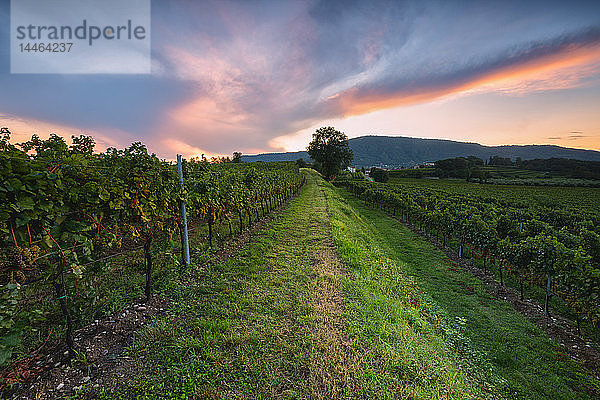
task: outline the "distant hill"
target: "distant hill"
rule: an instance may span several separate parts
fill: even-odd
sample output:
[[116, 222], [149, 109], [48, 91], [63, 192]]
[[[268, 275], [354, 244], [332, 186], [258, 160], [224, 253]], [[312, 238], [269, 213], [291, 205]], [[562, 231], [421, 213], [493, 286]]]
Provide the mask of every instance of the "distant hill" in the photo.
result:
[[[451, 140], [380, 136], [363, 136], [350, 139], [349, 143], [354, 153], [353, 165], [357, 167], [383, 166], [390, 167], [408, 167], [427, 162], [462, 156], [475, 156], [486, 160], [490, 157], [497, 156], [514, 159], [519, 156], [522, 160], [536, 159], [559, 158], [573, 159], [589, 161], [600, 161], [600, 151], [576, 149], [550, 145], [520, 145], [486, 146], [475, 143], [461, 142]], [[307, 152], [302, 152], [274, 153], [241, 156], [243, 161], [294, 161], [300, 158], [309, 159]]]

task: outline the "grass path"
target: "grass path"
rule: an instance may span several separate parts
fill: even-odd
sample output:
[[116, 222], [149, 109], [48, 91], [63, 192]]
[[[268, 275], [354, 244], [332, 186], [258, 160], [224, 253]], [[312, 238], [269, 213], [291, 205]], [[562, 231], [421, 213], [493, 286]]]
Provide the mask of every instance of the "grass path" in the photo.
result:
[[347, 298], [346, 322], [362, 367], [356, 377], [357, 389], [353, 394], [358, 398], [405, 399], [442, 399], [503, 398], [497, 389], [497, 382], [469, 357], [465, 357], [469, 349], [461, 339], [460, 328], [449, 324], [437, 314], [436, 310], [416, 283], [405, 274], [405, 264], [386, 255], [379, 246], [375, 238], [378, 234], [370, 222], [361, 215], [350, 202], [328, 183], [318, 179], [318, 184], [326, 195], [332, 222], [332, 234], [339, 254], [347, 269], [346, 275], [342, 277], [342, 286]]

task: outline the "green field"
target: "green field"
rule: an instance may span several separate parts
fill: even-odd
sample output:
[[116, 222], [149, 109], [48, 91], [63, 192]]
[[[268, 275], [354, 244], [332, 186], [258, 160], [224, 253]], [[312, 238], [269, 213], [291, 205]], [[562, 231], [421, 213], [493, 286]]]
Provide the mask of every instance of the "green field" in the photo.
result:
[[[520, 169], [516, 167], [504, 166], [486, 166], [481, 167], [481, 171], [486, 174], [485, 183], [497, 185], [532, 186], [582, 187], [595, 188], [600, 188], [600, 181], [593, 179], [571, 178], [557, 173]], [[424, 167], [416, 169], [408, 169], [390, 170], [390, 176], [393, 181], [401, 181], [405, 179], [436, 178], [439, 176], [439, 172], [433, 167]], [[479, 182], [478, 178], [472, 180]]]
[[[545, 179], [553, 177], [557, 177], [557, 175], [549, 172], [528, 170], [507, 166], [486, 166], [481, 167], [481, 170], [488, 173], [490, 178], [510, 178], [533, 179]], [[396, 178], [407, 178], [413, 176], [415, 172], [419, 171], [425, 176], [435, 176], [436, 169], [433, 167], [423, 167], [418, 169], [400, 169], [391, 171], [391, 177]]]
[[525, 205], [535, 204], [545, 206], [563, 208], [574, 210], [583, 210], [596, 213], [600, 211], [600, 188], [576, 187], [536, 186], [483, 184], [472, 182], [467, 182], [463, 179], [438, 179], [416, 178], [402, 178], [392, 177], [389, 183], [401, 184], [413, 187], [423, 187], [445, 191], [454, 194], [467, 194]]

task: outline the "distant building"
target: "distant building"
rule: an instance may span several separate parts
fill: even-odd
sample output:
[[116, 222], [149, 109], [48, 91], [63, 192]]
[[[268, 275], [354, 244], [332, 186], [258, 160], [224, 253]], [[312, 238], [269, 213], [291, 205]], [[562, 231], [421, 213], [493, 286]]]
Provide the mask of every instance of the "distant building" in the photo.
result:
[[435, 167], [435, 162], [423, 162], [425, 163], [415, 165], [411, 168], [416, 169], [432, 167]]
[[356, 168], [352, 166], [350, 166], [346, 169], [349, 171], [353, 173], [356, 172]]

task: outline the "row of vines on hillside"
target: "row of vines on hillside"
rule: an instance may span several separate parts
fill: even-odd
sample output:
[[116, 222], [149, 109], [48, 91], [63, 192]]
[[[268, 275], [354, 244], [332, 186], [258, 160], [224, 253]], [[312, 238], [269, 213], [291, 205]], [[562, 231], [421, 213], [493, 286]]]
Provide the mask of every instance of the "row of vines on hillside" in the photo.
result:
[[[181, 232], [180, 203], [186, 201], [190, 218], [207, 222], [209, 226], [209, 240], [212, 246], [212, 223], [227, 220], [232, 234], [231, 215], [239, 215], [239, 231], [259, 217], [259, 210], [264, 214], [299, 190], [304, 178], [294, 163], [249, 164], [237, 163], [210, 164], [205, 160], [193, 159], [185, 162], [185, 183], [180, 186], [176, 165], [149, 153], [141, 143], [136, 143], [125, 149], [110, 148], [102, 153], [94, 153], [94, 140], [85, 136], [74, 137], [71, 146], [55, 134], [45, 141], [36, 136], [22, 144], [11, 144], [9, 131], [4, 128], [0, 134], [0, 244], [0, 366], [8, 361], [24, 330], [36, 315], [36, 311], [21, 306], [19, 301], [23, 288], [34, 282], [42, 282], [52, 289], [65, 321], [65, 337], [70, 352], [74, 353], [72, 307], [73, 290], [85, 291], [97, 267], [86, 269], [93, 261], [110, 254], [118, 254], [122, 249], [143, 248], [145, 261], [145, 293], [148, 300], [152, 291], [152, 246], [157, 239], [174, 237]], [[242, 215], [247, 215], [247, 221], [242, 221]]]
[[507, 204], [467, 195], [448, 194], [442, 191], [394, 184], [374, 184], [362, 181], [347, 180], [339, 183], [365, 201], [386, 209], [404, 220], [418, 225], [424, 230], [437, 233], [445, 243], [448, 238], [456, 239], [461, 245], [468, 245], [476, 250], [483, 259], [484, 266], [489, 259], [500, 262], [500, 268], [516, 275], [521, 283], [521, 295], [523, 295], [523, 282], [537, 283], [546, 287], [546, 313], [548, 309], [548, 298], [555, 293], [574, 310], [578, 318], [587, 319], [595, 327], [600, 327], [600, 236], [597, 232], [596, 216], [583, 213], [576, 214], [567, 211], [542, 209], [538, 207], [513, 207]]

